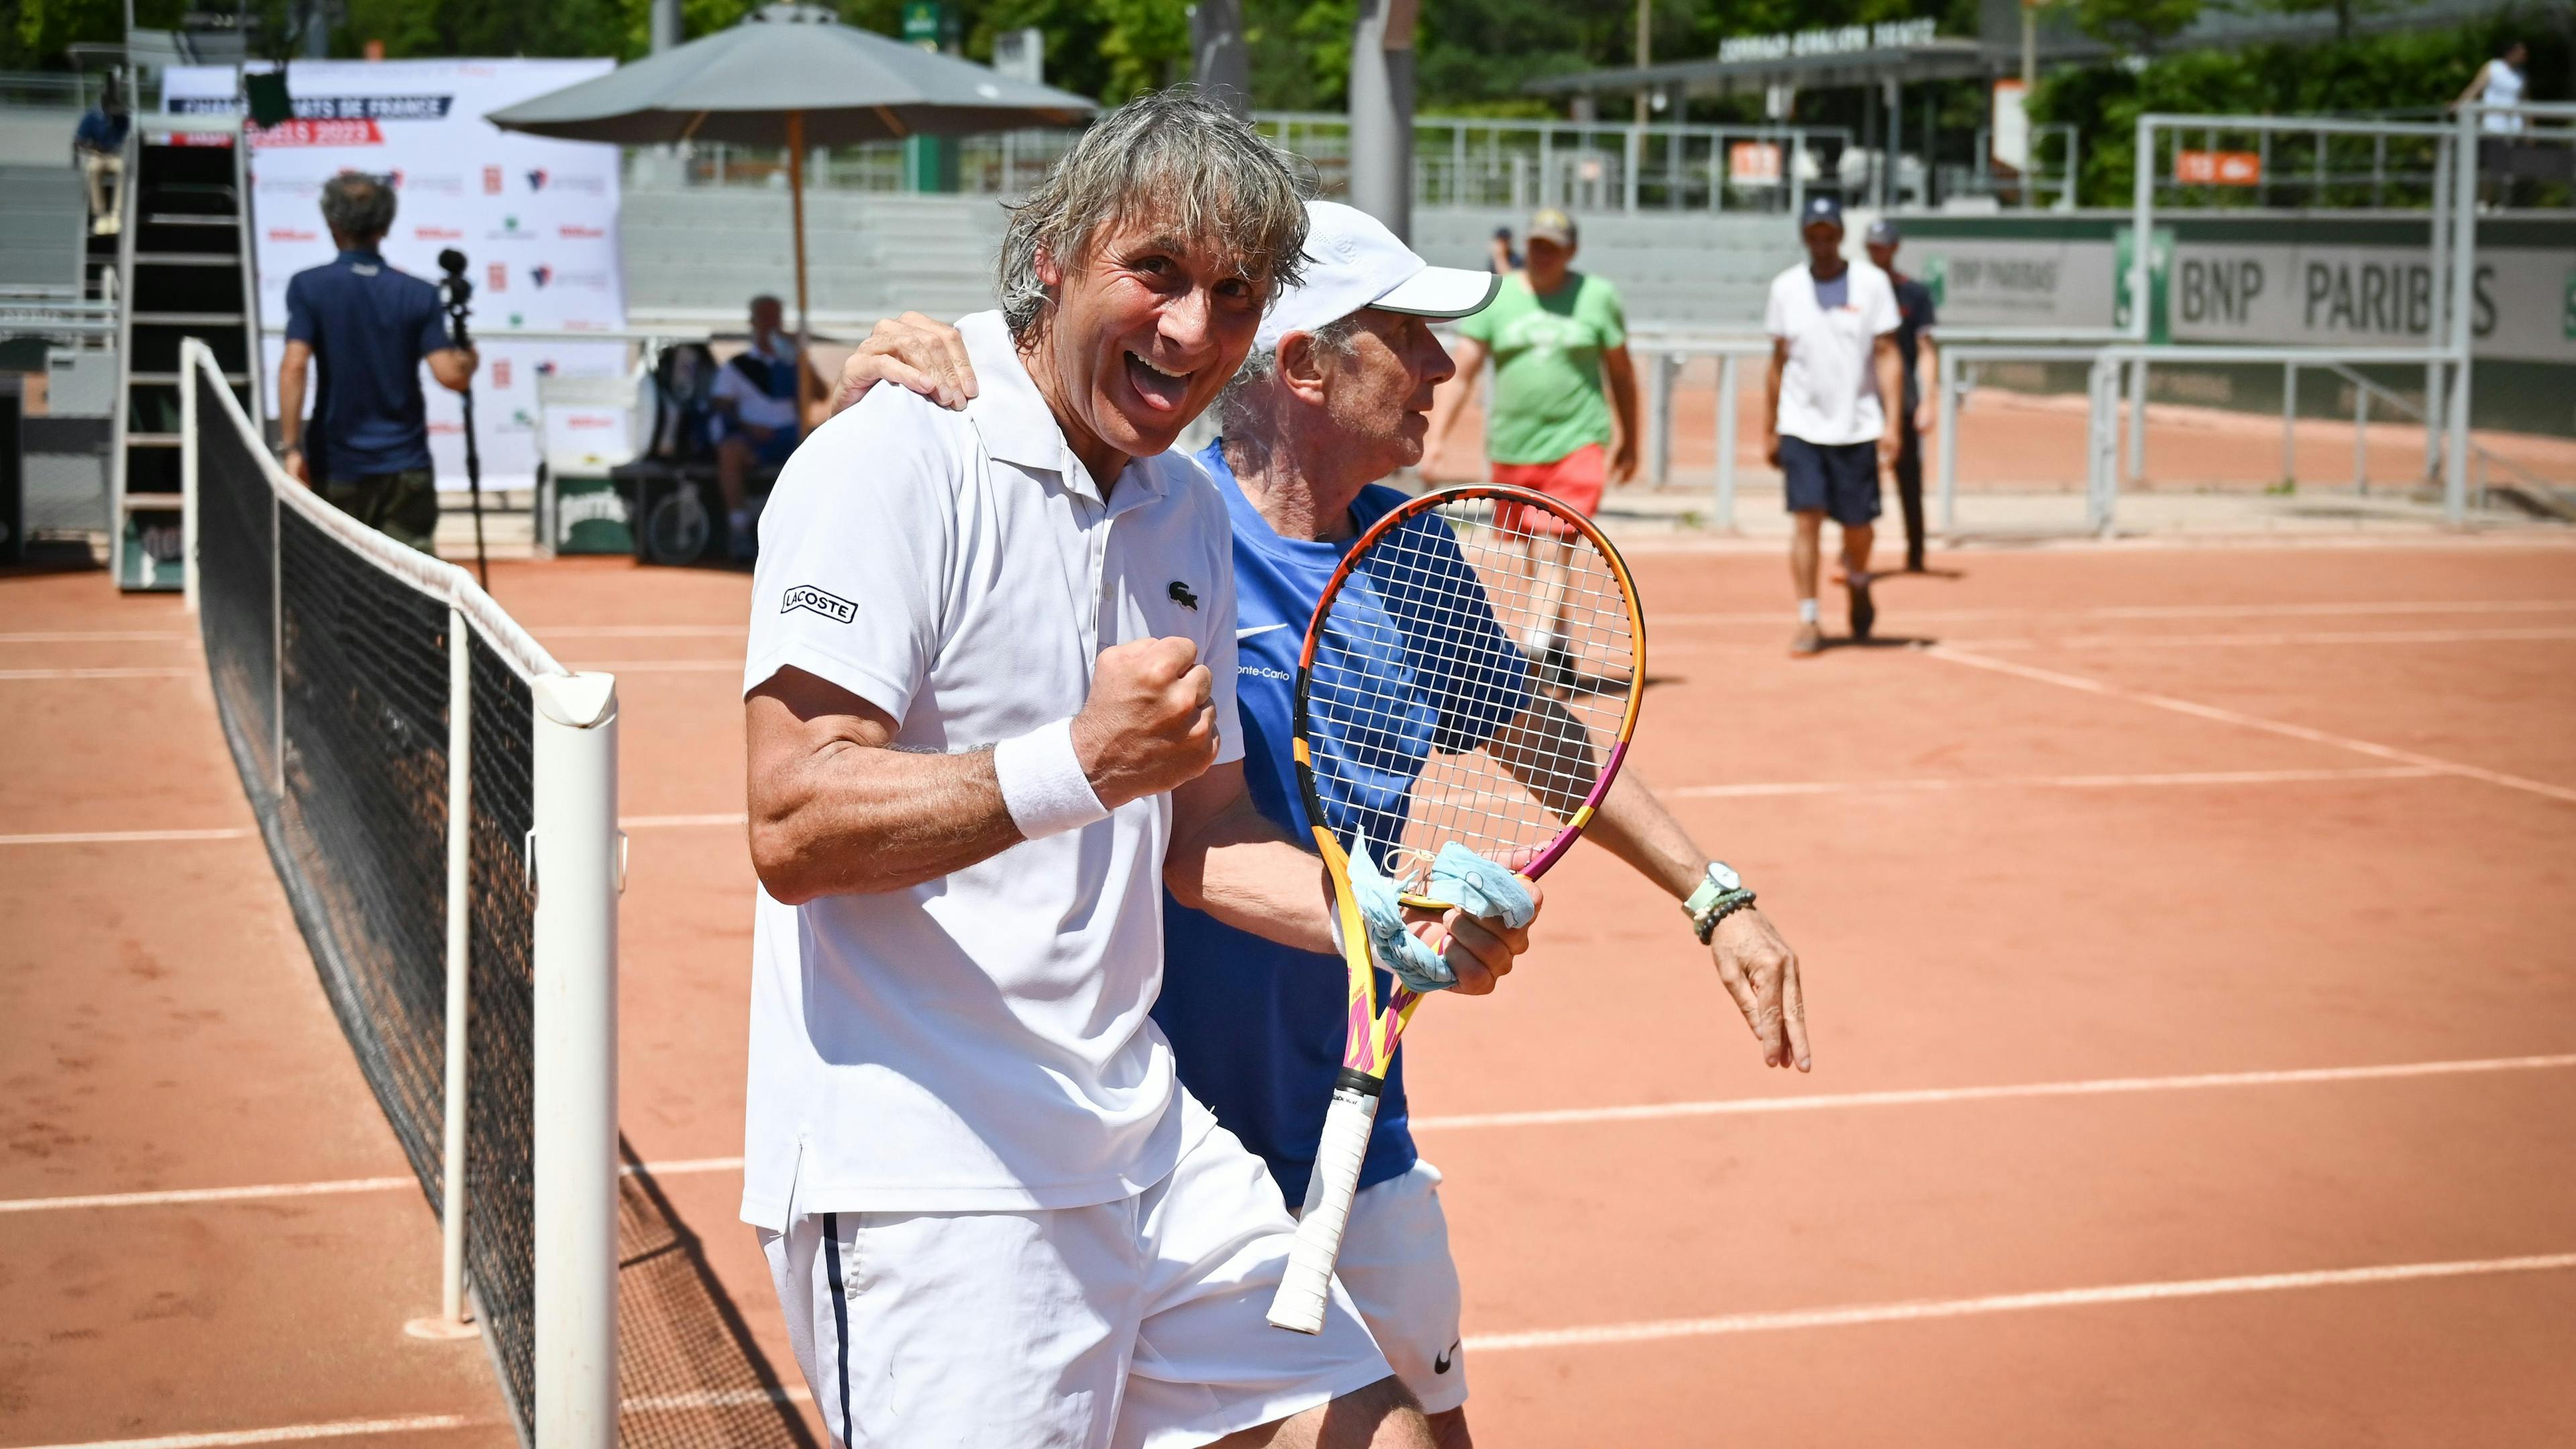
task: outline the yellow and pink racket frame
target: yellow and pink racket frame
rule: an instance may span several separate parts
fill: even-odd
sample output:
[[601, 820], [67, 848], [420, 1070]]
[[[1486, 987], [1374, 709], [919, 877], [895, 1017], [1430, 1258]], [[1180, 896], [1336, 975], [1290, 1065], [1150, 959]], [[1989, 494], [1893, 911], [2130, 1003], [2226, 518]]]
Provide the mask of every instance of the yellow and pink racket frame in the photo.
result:
[[[1314, 840], [1334, 879], [1343, 950], [1350, 980], [1345, 1069], [1383, 1079], [1421, 995], [1396, 982], [1382, 1014], [1376, 998], [1375, 970], [1365, 927], [1349, 887], [1349, 853], [1328, 825], [1315, 782], [1308, 738], [1308, 685], [1324, 622], [1342, 587], [1373, 543], [1410, 519], [1462, 501], [1488, 500], [1546, 513], [1597, 548], [1619, 582], [1634, 652], [1629, 692], [1616, 735], [1593, 788], [1556, 835], [1519, 873], [1534, 881], [1570, 849], [1594, 815], [1620, 770], [1638, 720], [1646, 678], [1646, 633], [1635, 581], [1623, 557], [1590, 519], [1557, 499], [1528, 488], [1487, 484], [1442, 489], [1413, 498], [1379, 518], [1356, 539], [1327, 584], [1304, 637], [1295, 684], [1291, 749]], [[1406, 904], [1437, 909], [1447, 904], [1408, 894]]]

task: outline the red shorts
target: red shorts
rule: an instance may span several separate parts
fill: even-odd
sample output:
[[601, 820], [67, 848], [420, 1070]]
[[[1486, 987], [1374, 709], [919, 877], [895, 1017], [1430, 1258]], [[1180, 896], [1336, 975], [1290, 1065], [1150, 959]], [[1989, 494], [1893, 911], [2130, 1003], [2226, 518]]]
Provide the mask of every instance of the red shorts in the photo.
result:
[[[1553, 462], [1534, 464], [1493, 464], [1490, 471], [1496, 484], [1524, 487], [1550, 495], [1589, 518], [1599, 509], [1606, 480], [1606, 453], [1600, 444], [1591, 444]], [[1570, 535], [1572, 531], [1553, 517], [1506, 502], [1497, 505], [1495, 522], [1498, 529], [1555, 537]]]

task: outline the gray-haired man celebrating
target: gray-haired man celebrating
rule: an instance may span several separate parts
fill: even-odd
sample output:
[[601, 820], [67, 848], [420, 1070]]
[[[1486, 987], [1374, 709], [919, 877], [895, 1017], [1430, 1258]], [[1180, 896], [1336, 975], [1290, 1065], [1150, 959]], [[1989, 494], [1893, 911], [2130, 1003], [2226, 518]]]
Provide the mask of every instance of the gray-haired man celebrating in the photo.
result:
[[[1233, 518], [1240, 712], [1252, 798], [1265, 817], [1299, 834], [1305, 826], [1290, 753], [1293, 673], [1306, 623], [1357, 535], [1405, 496], [1379, 480], [1421, 459], [1433, 390], [1455, 370], [1430, 325], [1483, 307], [1495, 291], [1491, 276], [1429, 265], [1378, 222], [1348, 206], [1311, 200], [1303, 281], [1277, 291], [1247, 363], [1217, 403], [1224, 436], [1200, 454]], [[1174, 897], [1163, 910], [1169, 969], [1153, 1015], [1171, 1041], [1182, 1082], [1266, 1164], [1288, 1201], [1303, 1201], [1346, 1031], [1345, 976], [1338, 959], [1267, 940]], [[1337, 1276], [1446, 1449], [1470, 1446], [1460, 1289], [1435, 1169], [1413, 1146], [1400, 1052], [1374, 1126], [1342, 1245]], [[1732, 869], [1710, 859], [1630, 768], [1603, 802], [1589, 835], [1672, 894], [1775, 1067], [1810, 1065], [1797, 959]], [[844, 367], [844, 398], [887, 380], [959, 406], [978, 384], [955, 331], [912, 313], [880, 327]], [[1548, 735], [1566, 716], [1541, 708], [1491, 731], [1509, 761], [1515, 739]], [[1412, 741], [1418, 769], [1432, 746], [1427, 732]], [[1481, 600], [1460, 602], [1499, 629]]]
[[[886, 388], [817, 429], [791, 460], [764, 517], [746, 672], [750, 839], [759, 876], [743, 1216], [760, 1230], [799, 1360], [834, 1436], [849, 1445], [1182, 1446], [1208, 1443], [1427, 1446], [1428, 1428], [1344, 1293], [1314, 1338], [1266, 1325], [1294, 1227], [1263, 1164], [1176, 1082], [1169, 1044], [1147, 1015], [1162, 978], [1161, 890], [1262, 938], [1330, 950], [1328, 901], [1316, 863], [1250, 804], [1235, 706], [1234, 592], [1226, 504], [1194, 463], [1164, 451], [1243, 363], [1273, 285], [1295, 278], [1306, 219], [1297, 184], [1248, 126], [1187, 93], [1147, 96], [1098, 121], [1011, 219], [1001, 261], [1002, 311], [964, 318], [958, 333], [981, 392], [961, 414]], [[1416, 923], [1473, 993], [1508, 971], [1526, 936], [1453, 913]]]

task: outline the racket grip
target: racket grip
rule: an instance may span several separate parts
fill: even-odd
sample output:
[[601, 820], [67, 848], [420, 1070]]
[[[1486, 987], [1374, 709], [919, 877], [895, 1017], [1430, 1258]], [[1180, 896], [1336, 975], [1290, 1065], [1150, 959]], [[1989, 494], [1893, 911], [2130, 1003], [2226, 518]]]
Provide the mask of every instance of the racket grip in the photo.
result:
[[1334, 1269], [1381, 1097], [1383, 1080], [1346, 1068], [1336, 1085], [1284, 1275], [1267, 1318], [1275, 1326], [1312, 1335], [1321, 1331], [1331, 1291]]

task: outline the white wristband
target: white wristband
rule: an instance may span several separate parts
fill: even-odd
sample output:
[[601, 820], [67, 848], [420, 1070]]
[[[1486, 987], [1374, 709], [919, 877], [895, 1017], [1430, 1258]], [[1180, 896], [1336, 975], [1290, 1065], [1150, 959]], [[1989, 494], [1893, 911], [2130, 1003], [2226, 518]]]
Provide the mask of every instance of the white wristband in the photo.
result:
[[993, 753], [996, 775], [1009, 814], [1025, 839], [1033, 840], [1097, 822], [1109, 816], [1090, 785], [1071, 742], [1069, 717], [999, 744]]

